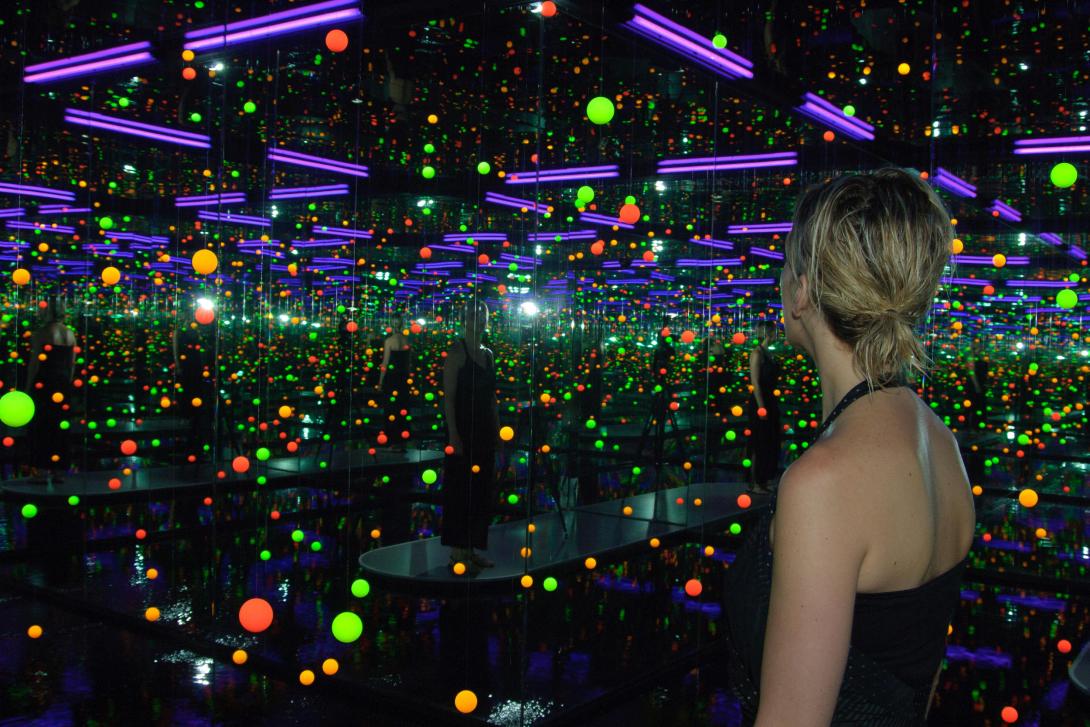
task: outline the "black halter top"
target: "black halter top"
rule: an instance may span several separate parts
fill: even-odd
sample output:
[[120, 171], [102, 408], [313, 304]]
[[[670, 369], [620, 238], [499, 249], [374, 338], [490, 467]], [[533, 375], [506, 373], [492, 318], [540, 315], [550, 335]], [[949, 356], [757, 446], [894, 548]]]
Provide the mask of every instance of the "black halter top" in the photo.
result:
[[[902, 591], [856, 595], [848, 660], [833, 716], [832, 725], [921, 725], [925, 721], [932, 680], [944, 656], [947, 627], [957, 606], [966, 558], [947, 572], [918, 587]], [[771, 591], [773, 557], [769, 534], [776, 506], [776, 492], [774, 488], [769, 508], [759, 517], [725, 577], [725, 593], [730, 659], [729, 669], [732, 693], [739, 699], [747, 725], [756, 719], [765, 632]], [[815, 443], [848, 406], [871, 391], [864, 380], [845, 395], [818, 429]]]

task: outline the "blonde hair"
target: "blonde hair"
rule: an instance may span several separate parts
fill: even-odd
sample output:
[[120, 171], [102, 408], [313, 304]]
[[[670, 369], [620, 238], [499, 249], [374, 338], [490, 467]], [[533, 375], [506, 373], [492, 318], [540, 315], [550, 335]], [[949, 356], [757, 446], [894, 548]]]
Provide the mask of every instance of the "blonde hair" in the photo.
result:
[[937, 196], [918, 176], [896, 168], [886, 168], [871, 173], [848, 175], [805, 190], [798, 203], [785, 247], [786, 265], [795, 276], [807, 275], [810, 302], [823, 316], [833, 333], [852, 348], [854, 365], [872, 387], [894, 381], [911, 371], [923, 372], [928, 360], [914, 329], [928, 314], [951, 250], [953, 235], [949, 214]]

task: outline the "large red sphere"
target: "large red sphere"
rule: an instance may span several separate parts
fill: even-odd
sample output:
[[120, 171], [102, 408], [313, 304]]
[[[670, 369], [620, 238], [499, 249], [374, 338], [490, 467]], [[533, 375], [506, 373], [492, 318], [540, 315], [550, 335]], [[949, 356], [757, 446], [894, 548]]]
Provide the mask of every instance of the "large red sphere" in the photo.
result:
[[259, 633], [267, 629], [272, 623], [274, 614], [271, 605], [264, 599], [255, 597], [244, 602], [239, 611], [239, 620], [244, 629], [253, 633]]

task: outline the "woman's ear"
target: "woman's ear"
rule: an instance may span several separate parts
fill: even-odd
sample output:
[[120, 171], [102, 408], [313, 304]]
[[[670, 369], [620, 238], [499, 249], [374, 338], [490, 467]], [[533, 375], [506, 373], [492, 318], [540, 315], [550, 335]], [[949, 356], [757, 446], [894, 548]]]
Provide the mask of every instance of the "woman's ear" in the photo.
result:
[[794, 294], [791, 303], [791, 309], [790, 314], [796, 319], [800, 318], [806, 310], [810, 307], [809, 290], [809, 282], [807, 274], [803, 273], [795, 278]]

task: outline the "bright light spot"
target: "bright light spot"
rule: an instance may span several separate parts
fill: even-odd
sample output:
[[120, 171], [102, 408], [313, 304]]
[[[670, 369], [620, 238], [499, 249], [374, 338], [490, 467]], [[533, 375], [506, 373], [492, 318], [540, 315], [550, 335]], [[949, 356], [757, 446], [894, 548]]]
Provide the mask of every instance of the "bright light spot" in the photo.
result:
[[660, 180], [656, 180], [655, 185], [655, 190], [660, 192], [666, 190], [666, 186], [664, 181]]
[[207, 298], [197, 298], [197, 304], [200, 309], [208, 310], [212, 310], [214, 307], [213, 301]]
[[531, 316], [537, 315], [540, 311], [538, 305], [532, 301], [525, 301], [520, 304], [520, 310], [524, 315]]

